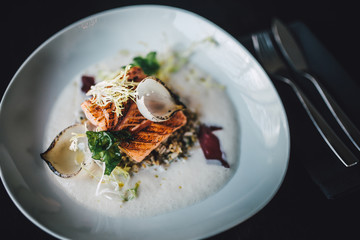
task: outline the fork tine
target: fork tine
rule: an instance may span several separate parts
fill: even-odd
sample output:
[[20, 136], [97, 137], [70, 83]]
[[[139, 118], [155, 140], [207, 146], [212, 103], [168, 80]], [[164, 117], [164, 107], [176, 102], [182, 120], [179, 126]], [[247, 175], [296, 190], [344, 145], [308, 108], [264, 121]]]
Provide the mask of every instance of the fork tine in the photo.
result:
[[269, 32], [260, 32], [258, 33], [253, 35], [253, 41], [255, 50], [260, 62], [261, 62], [265, 70], [270, 74], [274, 74], [281, 69], [285, 68], [286, 67], [275, 47], [273, 43]]

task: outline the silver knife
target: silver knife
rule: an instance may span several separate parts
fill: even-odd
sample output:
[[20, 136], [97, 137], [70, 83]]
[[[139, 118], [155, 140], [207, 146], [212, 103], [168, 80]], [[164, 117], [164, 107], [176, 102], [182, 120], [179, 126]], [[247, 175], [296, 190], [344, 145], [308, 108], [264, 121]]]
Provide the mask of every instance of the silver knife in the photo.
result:
[[348, 137], [355, 147], [360, 151], [360, 132], [357, 127], [353, 124], [349, 118], [342, 110], [331, 95], [328, 92], [325, 88], [314, 76], [309, 73], [309, 68], [301, 49], [292, 35], [285, 25], [278, 19], [274, 19], [272, 23], [272, 31], [275, 40], [281, 52], [285, 59], [291, 67], [306, 79], [308, 79], [314, 85], [332, 114], [344, 132]]

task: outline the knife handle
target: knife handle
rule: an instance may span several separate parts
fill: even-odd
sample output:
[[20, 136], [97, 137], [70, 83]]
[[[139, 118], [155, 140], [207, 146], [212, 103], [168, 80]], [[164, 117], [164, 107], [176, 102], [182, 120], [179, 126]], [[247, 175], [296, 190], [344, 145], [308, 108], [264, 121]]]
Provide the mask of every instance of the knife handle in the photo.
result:
[[301, 102], [306, 111], [313, 123], [316, 128], [322, 137], [330, 148], [339, 159], [346, 167], [350, 167], [355, 165], [358, 163], [358, 159], [356, 157], [349, 149], [330, 126], [315, 107], [306, 96], [303, 92], [294, 82], [287, 78], [283, 76], [279, 75], [273, 75], [274, 78], [283, 82], [289, 85], [294, 91]]
[[354, 146], [360, 151], [360, 132], [356, 126], [355, 125], [344, 112], [337, 103], [334, 99], [328, 92], [325, 88], [314, 76], [307, 72], [302, 72], [301, 75], [305, 78], [311, 81], [312, 83], [316, 88], [323, 100], [334, 117], [344, 132], [348, 137]]

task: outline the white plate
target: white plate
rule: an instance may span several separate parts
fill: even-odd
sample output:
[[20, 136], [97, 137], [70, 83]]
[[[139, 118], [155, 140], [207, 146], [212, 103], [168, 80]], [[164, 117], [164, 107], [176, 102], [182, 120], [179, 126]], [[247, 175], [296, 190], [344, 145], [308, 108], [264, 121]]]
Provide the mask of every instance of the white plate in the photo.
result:
[[[16, 73], [1, 102], [0, 117], [0, 161], [2, 180], [11, 198], [26, 217], [47, 232], [59, 238], [90, 239], [192, 239], [208, 237], [237, 225], [252, 216], [268, 203], [280, 186], [286, 172], [289, 154], [289, 131], [285, 112], [279, 97], [272, 83], [259, 65], [243, 46], [227, 33], [209, 21], [195, 14], [179, 9], [162, 6], [135, 6], [116, 9], [97, 14], [75, 23], [56, 34], [39, 47], [25, 62]], [[144, 45], [138, 42], [145, 42], [153, 51], [165, 44], [173, 46], [186, 46], [210, 36], [220, 44], [215, 50], [208, 51], [203, 49], [192, 58], [193, 62], [227, 87], [228, 93], [236, 108], [240, 131], [239, 152], [239, 162], [234, 175], [220, 191], [203, 201], [189, 207], [157, 216], [138, 219], [111, 218], [88, 210], [74, 203], [46, 180], [45, 166], [39, 155], [42, 150], [45, 124], [52, 105], [64, 86], [81, 70], [101, 60], [113, 55], [115, 51], [125, 48], [135, 52], [144, 50]]]

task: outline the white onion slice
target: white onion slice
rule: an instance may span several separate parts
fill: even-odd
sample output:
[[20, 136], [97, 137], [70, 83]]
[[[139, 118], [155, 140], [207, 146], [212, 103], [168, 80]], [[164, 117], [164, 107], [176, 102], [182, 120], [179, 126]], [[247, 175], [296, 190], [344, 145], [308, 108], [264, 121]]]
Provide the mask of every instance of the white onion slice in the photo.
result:
[[[45, 152], [41, 154], [41, 158], [46, 162], [51, 170], [57, 175], [61, 177], [66, 178], [72, 177], [78, 174], [82, 168], [82, 165], [85, 160], [85, 155], [84, 151], [80, 149], [73, 151], [69, 149], [71, 143], [70, 139], [75, 135], [72, 134], [85, 134], [86, 129], [84, 125], [80, 124], [75, 124], [65, 129], [58, 134], [53, 141], [49, 147]], [[83, 139], [84, 141], [88, 138], [84, 137]], [[83, 144], [88, 144], [84, 142]]]
[[137, 87], [136, 92], [136, 103], [139, 110], [142, 115], [146, 118], [154, 122], [161, 122], [170, 119], [173, 114], [178, 111], [185, 107], [181, 104], [177, 103], [173, 96], [170, 92], [161, 82], [156, 79], [152, 77], [147, 77], [140, 82]]

